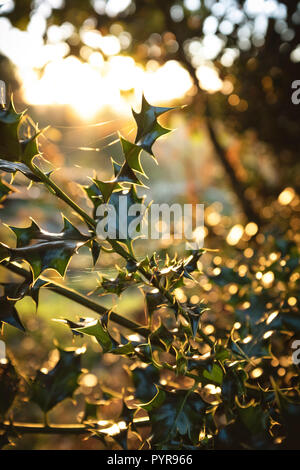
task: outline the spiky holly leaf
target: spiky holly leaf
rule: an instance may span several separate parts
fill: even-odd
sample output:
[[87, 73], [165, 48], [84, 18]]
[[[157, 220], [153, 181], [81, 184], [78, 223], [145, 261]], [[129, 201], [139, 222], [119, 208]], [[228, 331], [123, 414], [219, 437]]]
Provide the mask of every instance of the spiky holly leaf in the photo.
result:
[[8, 161], [15, 162], [20, 160], [20, 156], [21, 150], [18, 133], [20, 124], [21, 124], [24, 113], [17, 113], [15, 109], [12, 101], [7, 109], [0, 109], [0, 155], [5, 157]]
[[120, 344], [112, 337], [108, 331], [107, 327], [103, 321], [96, 320], [86, 324], [82, 327], [71, 328], [75, 331], [79, 333], [84, 334], [95, 337], [95, 338], [102, 348], [104, 354], [105, 353], [109, 352], [113, 354], [128, 355], [134, 353], [134, 347], [132, 343], [127, 341], [125, 338], [122, 338], [122, 343]]
[[165, 304], [165, 299], [160, 292], [153, 291], [155, 292], [149, 292], [145, 294], [145, 310], [146, 316], [150, 319], [155, 311], [160, 308], [161, 304]]
[[205, 421], [205, 412], [209, 405], [205, 403], [199, 395], [191, 391], [178, 390], [174, 393], [158, 387], [158, 392], [150, 402], [139, 406], [148, 412], [152, 428], [153, 436], [152, 444], [156, 445], [160, 445], [173, 439], [181, 436], [187, 438], [193, 443], [197, 443], [198, 439], [199, 433]]
[[1, 171], [14, 174], [18, 171], [31, 180], [36, 182], [40, 182], [40, 180], [28, 167], [25, 163], [11, 161], [0, 159], [0, 171]]
[[117, 176], [119, 173], [122, 167], [122, 165], [118, 163], [111, 158], [111, 161], [113, 169], [114, 177], [118, 177]]
[[1, 243], [1, 248], [6, 248], [9, 253], [10, 261], [23, 260], [29, 263], [33, 274], [33, 279], [36, 280], [41, 273], [47, 269], [54, 269], [63, 277], [71, 258], [77, 250], [79, 248], [83, 245], [83, 242], [79, 242], [71, 240], [66, 241], [55, 241], [38, 243], [34, 245], [14, 249], [6, 247]]
[[58, 233], [51, 233], [41, 229], [35, 221], [31, 218], [31, 225], [25, 228], [21, 228], [10, 226], [9, 227], [14, 233], [17, 238], [17, 248], [24, 247], [29, 245], [31, 241], [36, 240], [58, 241], [61, 240], [69, 240], [86, 241], [90, 238], [84, 235], [75, 227], [72, 224], [66, 217], [62, 216], [63, 218], [63, 230]]
[[0, 203], [4, 201], [9, 194], [15, 191], [15, 189], [0, 178]]
[[92, 239], [89, 243], [89, 247], [91, 252], [93, 261], [93, 265], [95, 266], [99, 258], [101, 251], [101, 245], [98, 244], [96, 240]]
[[119, 267], [119, 272], [115, 279], [111, 279], [101, 276], [98, 287], [97, 287], [95, 292], [101, 295], [102, 294], [112, 293], [120, 296], [123, 291], [132, 285], [135, 284], [135, 280], [134, 276], [126, 274], [126, 271], [122, 271]]
[[203, 371], [203, 377], [208, 380], [209, 383], [212, 383], [220, 385], [222, 384], [224, 374], [222, 369], [218, 364], [214, 363], [211, 367], [209, 365], [209, 368]]
[[38, 142], [38, 139], [42, 132], [45, 132], [46, 128], [40, 131], [36, 125], [32, 136], [23, 140], [20, 142], [21, 148], [21, 159], [24, 163], [28, 164], [31, 163], [34, 157], [40, 154]]
[[1, 362], [0, 365], [0, 416], [3, 418], [11, 406], [13, 402], [18, 391], [19, 381], [19, 377], [14, 367], [8, 359], [6, 362]]
[[102, 196], [104, 203], [108, 202], [109, 199], [114, 190], [118, 189], [120, 187], [119, 186], [114, 179], [114, 181], [101, 181], [93, 178], [93, 182], [100, 192], [101, 197]]
[[240, 276], [234, 269], [223, 266], [220, 270], [219, 274], [211, 276], [209, 276], [211, 281], [212, 281], [217, 285], [222, 287], [232, 283], [235, 283], [239, 285], [243, 285], [248, 284], [252, 281], [246, 276]]
[[140, 113], [133, 112], [134, 118], [137, 124], [137, 133], [135, 143], [141, 147], [150, 154], [153, 155], [152, 147], [156, 140], [161, 136], [171, 131], [170, 130], [162, 127], [157, 120], [158, 117], [168, 111], [169, 111], [175, 108], [163, 107], [159, 107], [150, 105], [143, 95], [142, 102], [142, 107]]
[[92, 203], [94, 207], [93, 208], [93, 216], [95, 219], [97, 209], [100, 205], [104, 203], [104, 201], [102, 193], [97, 184], [93, 182], [90, 186], [82, 186], [82, 188], [85, 192], [87, 196]]
[[156, 392], [156, 389], [154, 384], [159, 382], [160, 375], [158, 369], [151, 364], [146, 367], [135, 367], [130, 370], [130, 372], [135, 388], [135, 397], [143, 401], [149, 400], [153, 397]]
[[109, 352], [113, 347], [113, 341], [105, 326], [98, 319], [87, 324], [86, 326], [73, 328], [76, 332], [90, 336], [93, 336], [101, 346], [104, 353]]
[[183, 375], [186, 373], [188, 365], [188, 361], [183, 349], [176, 349], [174, 346], [173, 350], [174, 349], [176, 353], [176, 375]]
[[192, 279], [191, 273], [198, 270], [198, 266], [197, 265], [198, 261], [205, 251], [206, 250], [202, 249], [200, 250], [196, 250], [192, 252], [190, 256], [186, 259], [184, 259], [183, 264], [184, 277]]
[[168, 352], [174, 340], [174, 336], [165, 326], [160, 319], [160, 325], [153, 331], [149, 337], [149, 340], [151, 344], [161, 344], [167, 352]]
[[[113, 233], [115, 238], [116, 239], [125, 243], [131, 243], [131, 240], [135, 239], [141, 232], [141, 222], [147, 207], [143, 207], [144, 197], [138, 197], [135, 187], [131, 186], [130, 190], [118, 191], [111, 194], [109, 204], [114, 210], [115, 217], [111, 217], [109, 221], [109, 227], [106, 215], [100, 217], [97, 230], [98, 235], [104, 237], [109, 230], [109, 234]], [[137, 213], [132, 215], [130, 212], [134, 207], [136, 204]]]
[[120, 140], [125, 159], [128, 165], [131, 169], [136, 171], [144, 175], [144, 171], [141, 165], [140, 160], [141, 151], [142, 151], [141, 147], [125, 139], [121, 136], [120, 135]]
[[59, 349], [60, 359], [54, 368], [48, 372], [40, 370], [34, 379], [29, 381], [29, 385], [31, 400], [37, 404], [38, 404], [42, 411], [46, 413], [66, 398], [72, 398], [74, 393], [78, 387], [78, 379], [82, 372], [81, 369], [81, 356], [83, 352], [82, 350], [67, 350]]
[[143, 183], [139, 180], [134, 172], [127, 162], [128, 161], [125, 161], [121, 168], [119, 173], [118, 174], [115, 179], [116, 182], [121, 183], [127, 183], [134, 184], [139, 186], [143, 186], [145, 187], [144, 183]]
[[16, 302], [22, 298], [25, 294], [23, 296], [19, 289], [19, 285], [11, 283], [4, 286], [4, 295], [0, 297], [0, 327], [4, 323], [9, 324], [17, 328], [22, 331], [26, 331], [19, 317], [18, 311], [15, 306]]

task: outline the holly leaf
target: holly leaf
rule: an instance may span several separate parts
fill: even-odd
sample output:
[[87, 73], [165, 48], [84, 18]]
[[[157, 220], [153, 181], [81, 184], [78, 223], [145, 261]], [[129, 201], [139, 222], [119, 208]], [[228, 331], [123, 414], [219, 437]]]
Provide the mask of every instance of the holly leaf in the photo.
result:
[[142, 151], [141, 147], [125, 139], [121, 136], [120, 135], [120, 140], [125, 159], [128, 165], [131, 169], [136, 171], [142, 174], [143, 175], [145, 175], [144, 171], [141, 165], [140, 160], [141, 151]]
[[3, 418], [12, 405], [19, 388], [19, 377], [14, 367], [8, 359], [6, 362], [0, 362], [0, 416]]
[[143, 95], [142, 101], [142, 105], [140, 113], [133, 111], [133, 115], [135, 120], [137, 124], [137, 133], [135, 141], [136, 144], [141, 147], [147, 152], [153, 156], [152, 146], [159, 137], [171, 131], [163, 127], [158, 123], [157, 118], [161, 115], [175, 108], [161, 107], [153, 106], [148, 103]]
[[4, 181], [0, 178], [0, 203], [4, 201], [9, 194], [16, 191], [13, 187], [9, 185]]
[[95, 338], [102, 348], [103, 353], [110, 352], [113, 347], [113, 341], [105, 326], [99, 320], [95, 320], [86, 325], [87, 326], [73, 328], [76, 332], [90, 336], [96, 337]]
[[[131, 186], [129, 190], [113, 192], [110, 197], [109, 203], [113, 208], [115, 217], [109, 220], [110, 225], [101, 228], [105, 230], [106, 232], [109, 227], [109, 234], [113, 230], [115, 234], [115, 238], [130, 244], [131, 240], [137, 238], [136, 234], [141, 234], [141, 222], [146, 209], [143, 205], [144, 199], [143, 197], [139, 198], [136, 191], [135, 187]], [[141, 209], [139, 213], [131, 215], [129, 210], [137, 203], [137, 208]], [[104, 214], [103, 218], [99, 216], [99, 223], [107, 217]], [[113, 222], [115, 226], [111, 226]]]
[[9, 173], [15, 173], [18, 171], [31, 180], [36, 182], [40, 182], [40, 178], [36, 176], [25, 163], [20, 162], [10, 161], [2, 159], [0, 159], [0, 171], [6, 172]]
[[168, 330], [162, 322], [160, 322], [160, 324], [156, 330], [152, 332], [149, 338], [150, 343], [156, 344], [161, 344], [165, 349], [168, 352], [172, 344], [173, 344], [174, 338], [173, 334]]
[[28, 246], [33, 240], [43, 240], [50, 241], [69, 240], [86, 241], [90, 239], [81, 233], [77, 228], [73, 226], [69, 220], [63, 216], [63, 230], [58, 233], [51, 233], [41, 229], [35, 221], [31, 218], [31, 225], [25, 228], [21, 228], [10, 226], [8, 227], [15, 233], [17, 240], [17, 248], [24, 247]]
[[220, 269], [220, 273], [217, 275], [209, 276], [210, 280], [214, 282], [217, 286], [223, 287], [231, 283], [235, 283], [239, 285], [245, 285], [251, 283], [250, 279], [246, 276], [240, 276], [234, 269], [224, 266]]
[[181, 436], [189, 439], [193, 443], [198, 441], [199, 433], [205, 420], [205, 413], [208, 406], [197, 393], [190, 391], [179, 390], [172, 392], [158, 388], [158, 392], [152, 400], [146, 404], [138, 405], [143, 409], [147, 411], [149, 415], [152, 428], [153, 436], [152, 443], [160, 445], [166, 443], [175, 438]]
[[120, 296], [123, 291], [132, 285], [135, 281], [133, 276], [123, 271], [119, 267], [119, 272], [115, 279], [111, 279], [101, 276], [99, 283], [99, 287], [94, 291], [101, 294], [112, 293]]
[[139, 399], [144, 401], [146, 400], [150, 400], [156, 392], [155, 383], [159, 383], [159, 373], [158, 369], [151, 364], [146, 367], [136, 367], [131, 370], [131, 375], [135, 389], [135, 397]]
[[83, 326], [72, 328], [75, 332], [86, 335], [95, 337], [97, 341], [102, 348], [103, 354], [108, 352], [112, 354], [127, 355], [133, 354], [135, 351], [132, 342], [128, 342], [125, 337], [121, 337], [122, 343], [123, 344], [119, 344], [110, 334], [105, 323], [99, 320], [95, 320]]
[[18, 311], [15, 306], [16, 302], [22, 298], [26, 294], [19, 292], [19, 285], [15, 284], [8, 284], [4, 286], [4, 295], [0, 297], [0, 327], [4, 323], [9, 324], [13, 326], [22, 331], [26, 331], [19, 317]]
[[2, 244], [0, 244], [0, 248], [4, 248], [8, 249], [10, 261], [22, 260], [28, 262], [31, 268], [34, 280], [36, 280], [41, 273], [47, 269], [53, 269], [59, 273], [63, 277], [70, 261], [75, 252], [83, 245], [83, 242], [79, 242], [71, 240], [66, 241], [59, 241], [43, 242], [33, 245], [14, 249], [9, 248]]
[[21, 149], [19, 139], [19, 128], [23, 118], [24, 113], [17, 113], [14, 107], [12, 99], [9, 106], [7, 109], [0, 109], [0, 155], [6, 156], [6, 159], [12, 162], [20, 161], [20, 157]]
[[82, 351], [77, 350], [73, 351], [59, 349], [60, 357], [59, 361], [53, 369], [47, 372], [43, 370], [38, 371], [35, 379], [30, 381], [29, 384], [31, 400], [37, 404], [45, 414], [66, 398], [72, 398], [74, 393], [78, 387], [78, 379], [82, 372], [81, 369], [81, 359]]

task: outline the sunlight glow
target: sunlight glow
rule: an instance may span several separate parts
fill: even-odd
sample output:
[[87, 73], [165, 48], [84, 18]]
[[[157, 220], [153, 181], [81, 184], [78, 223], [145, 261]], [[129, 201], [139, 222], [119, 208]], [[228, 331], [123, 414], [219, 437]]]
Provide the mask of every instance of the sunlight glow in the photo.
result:
[[[170, 61], [154, 71], [146, 71], [141, 67], [130, 57], [114, 55], [105, 62], [100, 52], [95, 52], [90, 55], [88, 64], [73, 56], [70, 56], [49, 62], [45, 67], [41, 78], [34, 70], [21, 68], [19, 72], [23, 83], [24, 97], [28, 103], [37, 105], [58, 104], [68, 104], [84, 119], [91, 119], [105, 106], [115, 109], [120, 113], [128, 114], [129, 106], [121, 96], [121, 92], [133, 91], [137, 102], [140, 94], [144, 92], [148, 100], [154, 103], [161, 101], [169, 101], [183, 97], [192, 86], [192, 82], [188, 73], [182, 68], [178, 62]], [[172, 79], [176, 74], [176, 80]]]

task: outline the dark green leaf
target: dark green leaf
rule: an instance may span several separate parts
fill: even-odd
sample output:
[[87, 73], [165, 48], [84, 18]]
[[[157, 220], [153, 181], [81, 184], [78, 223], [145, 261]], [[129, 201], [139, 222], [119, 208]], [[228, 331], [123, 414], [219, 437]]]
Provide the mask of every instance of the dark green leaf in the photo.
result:
[[34, 380], [29, 381], [30, 392], [32, 401], [38, 404], [42, 411], [46, 413], [66, 398], [71, 398], [78, 387], [78, 379], [81, 374], [81, 356], [82, 352], [76, 351], [60, 350], [60, 359], [54, 368], [47, 373], [43, 371], [39, 371]]

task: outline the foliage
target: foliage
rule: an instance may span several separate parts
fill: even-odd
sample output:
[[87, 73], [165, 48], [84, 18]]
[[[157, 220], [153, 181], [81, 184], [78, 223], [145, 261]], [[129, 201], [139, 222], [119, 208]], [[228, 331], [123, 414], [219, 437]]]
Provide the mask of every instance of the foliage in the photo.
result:
[[[294, 242], [276, 238], [270, 251], [271, 257], [264, 267], [260, 252], [252, 261], [247, 275], [240, 269], [247, 261], [209, 271], [210, 281], [222, 289], [233, 284], [237, 287], [226, 299], [232, 313], [232, 325], [207, 333], [205, 316], [209, 309], [204, 300], [193, 303], [189, 295], [182, 301], [177, 290], [193, 286], [200, 290], [198, 279], [202, 275], [199, 262], [205, 254], [205, 249], [188, 251], [183, 258], [153, 255], [138, 261], [134, 251], [134, 240], [108, 239], [110, 250], [125, 260], [114, 280], [102, 276], [95, 291], [101, 295], [109, 293], [119, 295], [133, 286], [139, 286], [145, 297], [146, 326], [138, 324], [60, 286], [55, 289], [99, 314], [98, 320], [80, 317], [76, 323], [66, 319], [65, 324], [72, 331], [75, 343], [81, 337], [92, 338], [97, 345], [100, 360], [106, 355], [118, 356], [125, 362], [132, 385], [120, 395], [102, 388], [102, 400], [87, 403], [80, 427], [73, 427], [107, 446], [116, 445], [127, 448], [131, 436], [135, 436], [136, 448], [173, 449], [267, 449], [295, 448], [300, 405], [298, 366], [290, 364], [286, 367], [294, 383], [286, 388], [270, 366], [282, 344], [291, 353], [288, 344], [300, 330], [299, 303], [299, 251]], [[17, 113], [12, 105], [0, 113], [0, 133], [6, 139], [1, 150], [1, 171], [14, 174], [20, 170], [33, 184], [42, 185], [73, 209], [86, 225], [85, 233], [63, 217], [63, 229], [58, 233], [45, 232], [34, 220], [29, 227], [10, 227], [16, 238], [16, 248], [0, 244], [1, 265], [25, 278], [23, 282], [3, 285], [0, 317], [1, 325], [9, 324], [23, 331], [24, 327], [15, 305], [29, 295], [37, 304], [39, 291], [55, 285], [43, 275], [48, 268], [63, 276], [72, 257], [83, 247], [89, 247], [94, 264], [104, 248], [96, 236], [96, 210], [90, 216], [56, 185], [51, 175], [42, 171], [38, 143], [39, 130], [32, 128], [29, 135], [21, 136], [21, 126], [27, 115]], [[38, 370], [34, 377], [21, 376], [12, 359], [2, 360], [0, 364], [0, 412], [1, 444], [6, 445], [15, 435], [14, 423], [9, 421], [14, 411], [14, 400], [20, 400], [25, 389], [28, 398], [39, 406], [44, 415], [67, 399], [80, 393], [81, 360], [86, 353], [83, 348], [64, 349], [59, 347], [59, 359], [49, 367]], [[122, 165], [114, 164], [114, 177], [107, 182], [96, 178], [84, 189], [94, 208], [116, 199], [121, 192], [134, 199], [138, 198], [136, 186], [143, 184], [139, 179], [144, 173], [140, 159], [142, 149], [152, 155], [152, 147], [157, 138], [169, 131], [158, 124], [157, 117], [170, 110], [151, 106], [144, 97], [140, 114], [133, 114], [137, 124], [137, 134], [134, 144], [120, 136], [124, 157]], [[111, 420], [103, 419], [104, 408], [117, 402], [121, 403], [120, 413]], [[18, 433], [26, 432], [29, 426], [18, 426]], [[46, 418], [44, 432], [52, 432]], [[134, 338], [127, 333], [130, 329], [135, 333]], [[171, 312], [171, 322], [164, 312]], [[290, 296], [297, 300], [291, 306]], [[25, 262], [30, 272], [21, 266]], [[259, 283], [262, 278], [266, 285]]]

